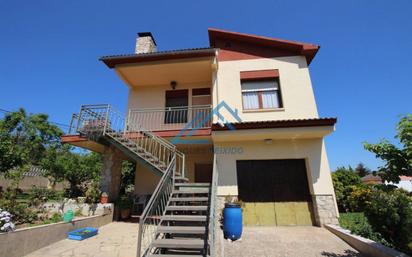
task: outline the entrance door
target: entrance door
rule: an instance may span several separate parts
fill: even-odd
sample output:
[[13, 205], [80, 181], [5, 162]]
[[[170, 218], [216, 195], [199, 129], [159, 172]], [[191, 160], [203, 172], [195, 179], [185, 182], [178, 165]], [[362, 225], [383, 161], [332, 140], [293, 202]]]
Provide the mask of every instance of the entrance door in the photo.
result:
[[188, 91], [187, 89], [185, 90], [174, 90], [166, 91], [166, 106], [165, 118], [164, 122], [167, 124], [174, 123], [187, 123], [187, 117], [188, 95]]
[[212, 180], [212, 178], [213, 164], [195, 164], [195, 182], [198, 183], [210, 183]]
[[237, 175], [239, 198], [244, 204], [244, 210], [243, 215], [245, 225], [313, 225], [311, 197], [308, 185], [305, 162], [303, 159], [288, 159], [286, 160], [257, 160], [237, 161]]

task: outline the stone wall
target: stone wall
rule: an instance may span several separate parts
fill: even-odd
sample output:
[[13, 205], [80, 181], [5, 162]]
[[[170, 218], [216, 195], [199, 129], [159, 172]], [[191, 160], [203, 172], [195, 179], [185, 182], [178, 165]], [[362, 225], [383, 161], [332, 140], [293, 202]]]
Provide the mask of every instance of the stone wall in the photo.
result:
[[48, 202], [42, 205], [43, 210], [50, 216], [54, 213], [64, 213], [71, 209], [74, 212], [80, 212], [82, 216], [86, 216], [103, 215], [110, 214], [113, 210], [113, 204], [108, 203], [106, 204], [100, 204], [102, 203], [95, 204], [79, 203], [74, 200], [68, 199], [67, 201], [59, 202]]
[[338, 215], [336, 211], [335, 204], [335, 200], [333, 195], [312, 195], [312, 200], [314, 208], [314, 213], [316, 225], [321, 226], [325, 225], [326, 224], [332, 224], [336, 225], [339, 224], [338, 219]]
[[114, 202], [118, 197], [120, 188], [121, 178], [121, 172], [122, 162], [124, 159], [123, 154], [112, 146], [107, 148], [103, 154], [103, 166], [101, 176], [100, 186], [100, 190], [108, 194], [110, 202]]

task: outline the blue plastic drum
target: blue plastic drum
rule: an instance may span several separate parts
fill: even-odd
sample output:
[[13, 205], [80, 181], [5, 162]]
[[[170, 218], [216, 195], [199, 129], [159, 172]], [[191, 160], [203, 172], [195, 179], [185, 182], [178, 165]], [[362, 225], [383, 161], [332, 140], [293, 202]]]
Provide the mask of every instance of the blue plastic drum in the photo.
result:
[[223, 220], [224, 233], [224, 237], [227, 239], [236, 240], [240, 238], [242, 233], [242, 211], [240, 205], [231, 203], [226, 203], [225, 206], [223, 215], [224, 221]]

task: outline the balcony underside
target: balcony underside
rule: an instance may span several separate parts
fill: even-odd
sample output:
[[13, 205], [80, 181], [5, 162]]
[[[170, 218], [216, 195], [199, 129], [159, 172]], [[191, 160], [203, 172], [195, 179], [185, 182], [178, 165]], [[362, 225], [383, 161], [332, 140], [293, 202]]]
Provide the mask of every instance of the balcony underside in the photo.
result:
[[94, 152], [103, 153], [105, 149], [106, 146], [104, 145], [88, 139], [77, 134], [73, 135], [65, 135], [61, 137], [61, 141], [64, 145], [66, 143], [68, 144], [86, 149]]
[[[191, 130], [187, 130], [183, 133], [181, 133], [181, 130], [166, 130], [152, 131], [155, 135], [171, 140], [177, 136], [182, 138], [186, 143], [190, 145], [190, 140], [196, 140], [198, 139], [211, 141], [211, 128], [202, 128], [204, 129]], [[103, 153], [105, 149], [106, 145], [97, 142], [83, 137], [78, 134], [71, 135], [65, 135], [61, 137], [61, 142], [64, 144], [68, 144], [86, 149], [94, 152]], [[137, 133], [129, 132], [130, 138], [135, 138], [139, 136]], [[188, 133], [192, 133], [189, 136]]]

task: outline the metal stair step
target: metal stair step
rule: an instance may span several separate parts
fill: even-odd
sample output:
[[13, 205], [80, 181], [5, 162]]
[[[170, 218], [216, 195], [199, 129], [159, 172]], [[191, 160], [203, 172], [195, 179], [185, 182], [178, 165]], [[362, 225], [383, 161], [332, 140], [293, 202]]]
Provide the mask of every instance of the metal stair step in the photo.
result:
[[206, 218], [208, 218], [204, 215], [165, 215], [162, 217], [162, 221], [206, 221]]
[[167, 208], [166, 206], [166, 211], [206, 211], [208, 210], [208, 206], [168, 206]]
[[189, 189], [183, 190], [185, 189], [181, 190], [183, 189], [177, 190], [173, 190], [173, 194], [207, 194], [209, 193], [209, 189], [202, 188], [198, 188], [196, 189]]
[[148, 257], [204, 257], [204, 255], [185, 255], [187, 254], [182, 255], [178, 255], [172, 254], [174, 255], [166, 254], [168, 255], [162, 254], [150, 254], [152, 255], [148, 255]]
[[175, 186], [180, 187], [210, 187], [210, 183], [175, 183]]
[[198, 239], [158, 239], [153, 242], [151, 246], [153, 247], [162, 248], [183, 249], [203, 249], [205, 245], [203, 244], [205, 244], [204, 240]]
[[175, 202], [194, 202], [198, 201], [200, 202], [207, 201], [210, 199], [207, 197], [174, 197], [170, 198], [170, 201]]
[[175, 181], [182, 181], [187, 182], [190, 180], [188, 178], [179, 176], [176, 176], [175, 179]]
[[158, 230], [156, 231], [159, 233], [165, 233], [184, 234], [203, 234], [206, 232], [206, 228], [202, 226], [159, 226]]

